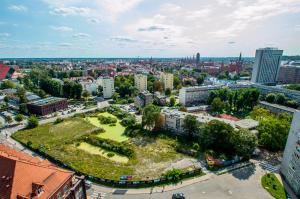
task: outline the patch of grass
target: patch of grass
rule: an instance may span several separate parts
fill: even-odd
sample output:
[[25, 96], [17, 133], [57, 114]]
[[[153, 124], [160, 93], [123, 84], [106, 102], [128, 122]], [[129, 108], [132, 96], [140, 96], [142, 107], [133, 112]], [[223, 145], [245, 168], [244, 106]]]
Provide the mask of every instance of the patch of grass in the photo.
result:
[[275, 198], [278, 199], [287, 199], [286, 194], [283, 186], [276, 176], [276, 175], [272, 173], [267, 173], [269, 174], [265, 174], [261, 179], [262, 186]]
[[[86, 117], [87, 121], [94, 125], [94, 126], [103, 128], [106, 131], [103, 133], [99, 134], [99, 136], [100, 138], [109, 139], [119, 142], [127, 141], [129, 139], [125, 134], [124, 136], [125, 129], [126, 128], [119, 123], [122, 122], [118, 119], [116, 124], [115, 122], [115, 125], [116, 126], [107, 124], [108, 125], [101, 124], [97, 117]], [[116, 118], [115, 116], [109, 113], [105, 112], [106, 113], [100, 113], [99, 116], [109, 117]]]
[[121, 163], [128, 163], [129, 160], [130, 159], [125, 156], [120, 155], [103, 149], [84, 142], [82, 142], [78, 147], [78, 148], [87, 152], [91, 154], [99, 155], [103, 157], [108, 158], [109, 160]]

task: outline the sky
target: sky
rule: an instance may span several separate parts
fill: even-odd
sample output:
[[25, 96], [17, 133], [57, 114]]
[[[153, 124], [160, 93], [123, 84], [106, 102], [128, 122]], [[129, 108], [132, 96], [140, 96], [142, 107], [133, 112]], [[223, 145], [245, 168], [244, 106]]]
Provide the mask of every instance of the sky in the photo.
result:
[[284, 55], [293, 55], [300, 54], [300, 0], [295, 0], [1, 0], [0, 13], [0, 58], [55, 57], [179, 57], [194, 56], [197, 52], [206, 57], [215, 57], [238, 56], [241, 51], [244, 56], [254, 57], [256, 48], [267, 47], [277, 47], [284, 50]]

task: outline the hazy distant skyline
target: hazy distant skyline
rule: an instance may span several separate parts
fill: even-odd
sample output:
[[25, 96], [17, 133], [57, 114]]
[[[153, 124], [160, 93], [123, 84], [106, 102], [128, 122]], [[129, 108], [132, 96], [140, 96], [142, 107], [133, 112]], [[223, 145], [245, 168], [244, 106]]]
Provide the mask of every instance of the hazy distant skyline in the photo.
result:
[[210, 56], [215, 57], [238, 56], [241, 51], [244, 56], [254, 57], [256, 48], [269, 46], [283, 49], [285, 55], [293, 55], [300, 54], [300, 0], [294, 0], [160, 0], [45, 0], [1, 0], [0, 31], [0, 57], [139, 57], [180, 57], [191, 56], [199, 52], [206, 57]]

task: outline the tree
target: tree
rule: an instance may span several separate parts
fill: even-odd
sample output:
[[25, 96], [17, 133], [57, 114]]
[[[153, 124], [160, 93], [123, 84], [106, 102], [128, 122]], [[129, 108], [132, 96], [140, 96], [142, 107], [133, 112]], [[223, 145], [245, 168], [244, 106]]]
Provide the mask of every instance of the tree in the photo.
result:
[[159, 81], [155, 81], [153, 84], [154, 93], [155, 92], [157, 91], [161, 93], [163, 92], [163, 86], [161, 82]]
[[14, 119], [15, 119], [15, 121], [19, 122], [23, 121], [24, 117], [22, 114], [17, 114]]
[[214, 98], [213, 103], [212, 101], [211, 108], [212, 112], [219, 114], [222, 113], [225, 107], [225, 103], [218, 97], [216, 98]]
[[203, 75], [199, 75], [197, 78], [197, 83], [198, 85], [202, 85], [204, 83], [205, 77]]
[[102, 96], [103, 94], [103, 88], [100, 84], [97, 89], [98, 95], [98, 96]]
[[212, 149], [219, 152], [223, 153], [225, 152], [229, 153], [233, 153], [234, 147], [230, 139], [234, 130], [232, 126], [221, 121], [217, 120], [211, 120], [211, 121], [201, 126], [200, 135], [199, 134], [199, 139], [201, 146], [205, 149]]
[[270, 103], [274, 103], [276, 99], [276, 94], [272, 93], [270, 93], [266, 95], [266, 101]]
[[173, 107], [175, 105], [176, 101], [175, 97], [173, 96], [171, 96], [170, 99], [170, 107]]
[[82, 96], [85, 100], [86, 102], [90, 96], [90, 93], [86, 90], [84, 90], [82, 94]]
[[150, 130], [152, 130], [153, 129], [158, 118], [160, 114], [160, 109], [159, 107], [152, 104], [149, 104], [144, 108], [142, 118], [142, 124], [143, 128]]
[[1, 89], [8, 89], [15, 88], [16, 87], [15, 83], [10, 80], [6, 80], [4, 81], [3, 81], [1, 85]]
[[27, 128], [30, 129], [37, 127], [39, 124], [38, 118], [35, 116], [30, 116], [27, 120]]
[[274, 116], [270, 116], [260, 121], [258, 128], [257, 126], [259, 144], [265, 148], [269, 150], [274, 151], [283, 150], [285, 146], [290, 126], [290, 122], [289, 120], [279, 119]]
[[163, 115], [161, 114], [160, 113], [155, 122], [155, 125], [154, 130], [157, 131], [162, 130], [164, 124], [164, 120], [165, 120]]
[[198, 121], [197, 122], [197, 117], [193, 115], [187, 115], [184, 119], [183, 124], [183, 128], [186, 133], [191, 137], [195, 137], [193, 136], [198, 135], [199, 129], [199, 125], [200, 125]]
[[169, 88], [168, 87], [165, 91], [165, 95], [168, 96], [172, 95], [171, 94], [171, 89]]
[[180, 89], [182, 87], [180, 78], [176, 75], [174, 75], [173, 80], [173, 84], [175, 89]]
[[271, 112], [269, 110], [262, 108], [258, 106], [256, 106], [250, 114], [250, 116], [252, 119], [260, 121], [267, 117], [271, 116]]
[[237, 155], [243, 157], [250, 158], [250, 157], [254, 151], [257, 146], [258, 142], [257, 137], [248, 130], [246, 129], [241, 129], [237, 131], [234, 131], [231, 137], [231, 142], [233, 145]]
[[297, 109], [299, 107], [298, 103], [294, 100], [290, 100], [286, 101], [285, 105], [289, 107]]
[[5, 116], [5, 121], [10, 124], [11, 122], [12, 124], [13, 120], [11, 116], [9, 115], [7, 116]]

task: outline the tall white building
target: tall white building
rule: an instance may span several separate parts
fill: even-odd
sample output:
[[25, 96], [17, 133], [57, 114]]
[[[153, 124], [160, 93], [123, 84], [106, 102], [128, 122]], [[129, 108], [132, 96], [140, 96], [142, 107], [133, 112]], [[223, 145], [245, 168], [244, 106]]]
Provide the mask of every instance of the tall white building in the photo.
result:
[[101, 78], [97, 80], [97, 83], [103, 87], [103, 97], [106, 99], [111, 98], [115, 91], [114, 88], [114, 79], [110, 77], [104, 77], [106, 78]]
[[141, 74], [135, 74], [134, 79], [135, 83], [135, 87], [139, 90], [139, 92], [147, 91], [147, 75]]
[[170, 73], [161, 72], [160, 76], [160, 80], [163, 84], [165, 90], [168, 89], [173, 90], [173, 75], [174, 74]]
[[256, 50], [255, 61], [253, 68], [251, 81], [254, 83], [267, 84], [276, 84], [279, 73], [281, 58], [284, 50], [280, 50], [276, 48], [261, 48], [263, 49], [258, 49]]
[[289, 185], [298, 197], [300, 197], [300, 112], [298, 111], [293, 114], [294, 115], [291, 128], [289, 134], [288, 138], [284, 152], [283, 157], [281, 168], [281, 172], [284, 177], [285, 180]]

